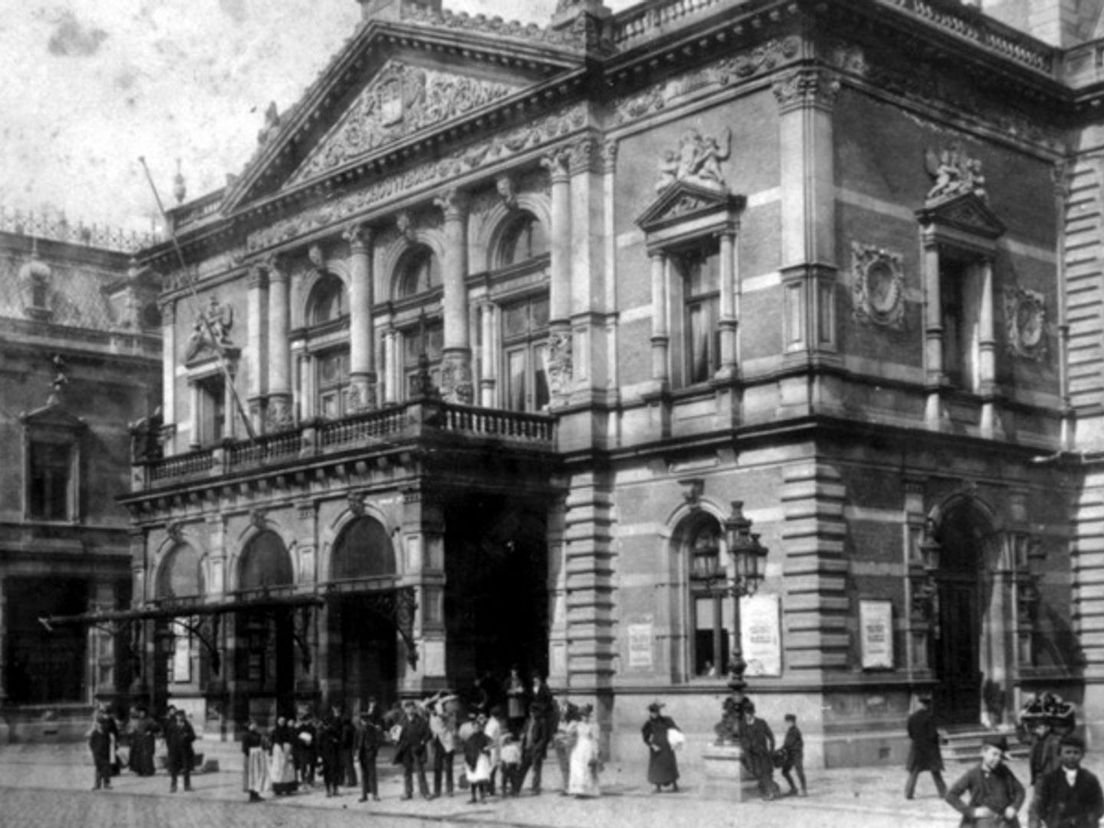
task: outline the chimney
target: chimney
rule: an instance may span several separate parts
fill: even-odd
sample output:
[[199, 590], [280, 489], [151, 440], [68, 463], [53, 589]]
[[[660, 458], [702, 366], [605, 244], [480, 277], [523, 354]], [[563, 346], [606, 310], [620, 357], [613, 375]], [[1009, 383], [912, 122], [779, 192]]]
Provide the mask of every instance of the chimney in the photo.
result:
[[415, 7], [438, 13], [442, 12], [442, 0], [357, 0], [362, 8], [362, 17], [365, 21], [372, 20], [384, 20], [397, 21], [401, 20], [403, 7]]

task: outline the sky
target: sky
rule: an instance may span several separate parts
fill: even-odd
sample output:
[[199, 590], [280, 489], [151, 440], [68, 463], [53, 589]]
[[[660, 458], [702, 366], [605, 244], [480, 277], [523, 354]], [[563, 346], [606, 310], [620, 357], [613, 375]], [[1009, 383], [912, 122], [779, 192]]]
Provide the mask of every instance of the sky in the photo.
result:
[[[71, 222], [93, 223], [142, 232], [152, 229], [158, 211], [139, 159], [144, 156], [165, 206], [173, 205], [172, 191], [178, 160], [190, 200], [224, 185], [227, 173], [237, 174], [255, 150], [266, 107], [273, 100], [280, 111], [288, 110], [354, 31], [362, 11], [354, 0], [0, 0], [0, 209], [61, 213]], [[445, 0], [445, 8], [547, 24], [556, 0]], [[632, 4], [632, 0], [606, 0], [614, 11]]]

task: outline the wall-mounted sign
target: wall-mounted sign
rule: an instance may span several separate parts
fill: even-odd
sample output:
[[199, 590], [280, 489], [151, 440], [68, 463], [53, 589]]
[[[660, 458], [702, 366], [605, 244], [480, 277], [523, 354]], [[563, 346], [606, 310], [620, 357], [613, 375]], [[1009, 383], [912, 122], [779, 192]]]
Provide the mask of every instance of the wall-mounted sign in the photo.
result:
[[640, 623], [631, 623], [627, 625], [628, 641], [628, 668], [633, 669], [649, 670], [653, 668], [653, 663], [654, 624], [650, 621]]
[[743, 658], [746, 663], [745, 676], [781, 676], [782, 663], [781, 656], [781, 633], [779, 596], [775, 594], [759, 594], [748, 598], [741, 599], [741, 642]]
[[859, 605], [860, 627], [860, 635], [863, 669], [893, 669], [894, 663], [892, 604], [890, 600], [860, 600]]

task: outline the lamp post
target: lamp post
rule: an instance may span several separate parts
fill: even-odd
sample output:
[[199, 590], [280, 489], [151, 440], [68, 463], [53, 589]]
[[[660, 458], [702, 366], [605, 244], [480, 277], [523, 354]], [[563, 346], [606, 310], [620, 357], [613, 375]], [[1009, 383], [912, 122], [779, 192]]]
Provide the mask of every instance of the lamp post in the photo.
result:
[[727, 549], [733, 560], [733, 578], [728, 590], [733, 598], [734, 616], [728, 686], [737, 699], [742, 699], [745, 687], [744, 674], [746, 666], [742, 653], [740, 598], [754, 594], [764, 576], [761, 566], [769, 551], [759, 542], [759, 535], [751, 532], [752, 521], [743, 515], [743, 501], [733, 501], [731, 514], [724, 522], [724, 533]]

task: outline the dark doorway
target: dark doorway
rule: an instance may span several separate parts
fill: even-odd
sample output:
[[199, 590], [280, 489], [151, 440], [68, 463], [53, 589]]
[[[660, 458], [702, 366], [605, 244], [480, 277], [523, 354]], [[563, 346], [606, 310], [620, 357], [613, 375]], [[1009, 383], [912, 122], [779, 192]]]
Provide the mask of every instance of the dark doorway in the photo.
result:
[[983, 539], [989, 532], [989, 527], [975, 511], [965, 505], [948, 513], [939, 529], [937, 537], [941, 545], [941, 565], [939, 575], [939, 624], [934, 644], [934, 667], [939, 682], [935, 691], [936, 708], [941, 719], [949, 724], [976, 724], [980, 723], [982, 674], [980, 666], [981, 610], [981, 554]]
[[41, 704], [85, 701], [86, 645], [87, 629], [78, 625], [61, 625], [49, 631], [38, 621], [38, 617], [76, 615], [88, 610], [89, 586], [87, 580], [53, 577], [49, 578], [8, 578], [3, 583], [6, 611], [4, 621], [7, 641], [6, 664], [6, 688], [9, 704]]
[[374, 697], [384, 710], [397, 700], [398, 658], [397, 634], [393, 620], [385, 619], [373, 609], [371, 595], [352, 595], [334, 600], [332, 607], [336, 610], [337, 624], [340, 630], [340, 650], [341, 680], [346, 693], [344, 703], [346, 711], [351, 712], [359, 700], [361, 709], [365, 709], [368, 697]]
[[538, 507], [510, 503], [506, 497], [472, 495], [454, 503], [446, 515], [446, 591], [444, 608], [447, 627], [447, 670], [450, 681], [464, 688], [478, 676], [504, 683], [511, 666], [518, 666], [522, 676], [547, 675], [548, 663], [548, 570], [545, 513]]

